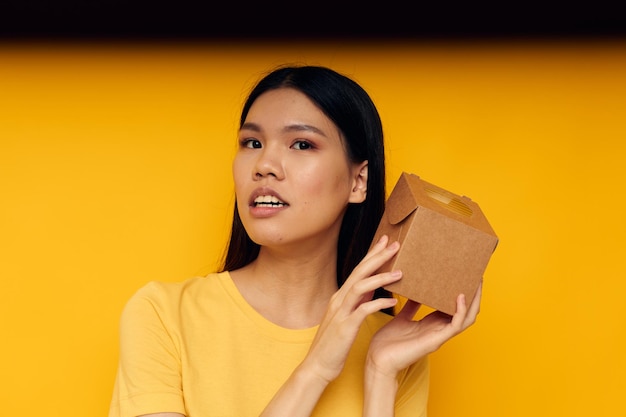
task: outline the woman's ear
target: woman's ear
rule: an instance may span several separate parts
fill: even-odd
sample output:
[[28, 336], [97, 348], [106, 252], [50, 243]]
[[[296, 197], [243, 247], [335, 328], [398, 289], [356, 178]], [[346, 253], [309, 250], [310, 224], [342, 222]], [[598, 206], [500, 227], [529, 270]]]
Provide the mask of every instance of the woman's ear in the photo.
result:
[[354, 167], [353, 176], [353, 185], [349, 201], [351, 203], [362, 203], [366, 198], [368, 178], [368, 161], [366, 160], [359, 164]]

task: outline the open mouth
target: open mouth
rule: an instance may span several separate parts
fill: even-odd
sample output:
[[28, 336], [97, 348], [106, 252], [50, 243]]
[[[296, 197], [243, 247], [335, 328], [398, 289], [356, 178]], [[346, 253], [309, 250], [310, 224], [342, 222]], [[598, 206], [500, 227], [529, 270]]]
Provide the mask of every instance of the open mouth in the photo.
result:
[[284, 207], [288, 205], [280, 200], [274, 196], [266, 195], [264, 196], [259, 196], [255, 198], [253, 203], [254, 207]]

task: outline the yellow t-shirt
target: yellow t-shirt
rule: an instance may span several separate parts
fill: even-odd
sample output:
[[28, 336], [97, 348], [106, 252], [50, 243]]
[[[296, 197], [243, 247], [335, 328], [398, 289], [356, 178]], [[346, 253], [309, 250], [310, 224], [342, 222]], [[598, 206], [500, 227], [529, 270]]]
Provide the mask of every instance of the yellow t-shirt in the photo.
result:
[[[158, 412], [178, 412], [190, 417], [257, 417], [275, 393], [305, 356], [318, 328], [286, 329], [269, 322], [248, 304], [239, 292], [226, 271], [175, 283], [150, 282], [138, 291], [128, 302], [122, 314], [120, 326], [120, 358], [109, 417], [129, 417]], [[354, 417], [362, 415], [364, 361], [370, 340], [374, 333], [392, 317], [377, 312], [366, 319], [354, 344], [342, 374], [327, 387], [312, 415], [327, 417]], [[396, 401], [396, 416], [426, 416], [429, 372], [428, 359], [424, 358], [399, 376], [399, 389]]]

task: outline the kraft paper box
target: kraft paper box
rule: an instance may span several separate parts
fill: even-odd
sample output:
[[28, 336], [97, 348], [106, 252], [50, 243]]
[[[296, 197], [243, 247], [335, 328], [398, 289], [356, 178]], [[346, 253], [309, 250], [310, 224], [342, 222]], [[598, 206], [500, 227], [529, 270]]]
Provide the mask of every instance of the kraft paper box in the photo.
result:
[[417, 175], [403, 172], [387, 200], [385, 211], [373, 240], [375, 243], [384, 233], [390, 237], [390, 241], [399, 240], [401, 244], [399, 252], [378, 271], [383, 272], [399, 269], [404, 272], [401, 280], [385, 287], [389, 291], [451, 315], [456, 312], [456, 299], [459, 293], [465, 294], [468, 306], [474, 296], [491, 256], [497, 245], [498, 239], [479, 206], [468, 197], [457, 195], [425, 181]]

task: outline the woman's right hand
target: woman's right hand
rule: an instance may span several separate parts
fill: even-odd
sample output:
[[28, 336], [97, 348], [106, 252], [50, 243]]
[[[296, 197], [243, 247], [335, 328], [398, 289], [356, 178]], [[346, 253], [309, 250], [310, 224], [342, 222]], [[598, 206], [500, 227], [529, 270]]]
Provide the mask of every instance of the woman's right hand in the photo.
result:
[[301, 366], [313, 372], [322, 382], [327, 384], [336, 378], [341, 373], [350, 350], [355, 340], [361, 325], [367, 316], [382, 309], [393, 307], [398, 301], [394, 298], [383, 298], [373, 299], [374, 291], [379, 288], [401, 279], [401, 274], [398, 270], [376, 274], [377, 270], [396, 254], [400, 246], [399, 242], [394, 242], [390, 244], [388, 236], [382, 236], [355, 268], [342, 286], [332, 297], [307, 356]]
[[288, 415], [292, 417], [301, 417], [310, 416], [327, 385], [339, 375], [343, 369], [350, 350], [355, 340], [361, 325], [368, 315], [382, 309], [393, 307], [398, 301], [394, 298], [385, 298], [373, 299], [374, 291], [378, 288], [401, 279], [401, 274], [389, 272], [376, 274], [376, 271], [396, 254], [400, 246], [398, 242], [390, 244], [387, 236], [383, 236], [370, 250], [341, 287], [331, 298], [325, 314], [310, 348], [303, 362], [297, 367], [263, 411], [260, 417], [271, 417]]

